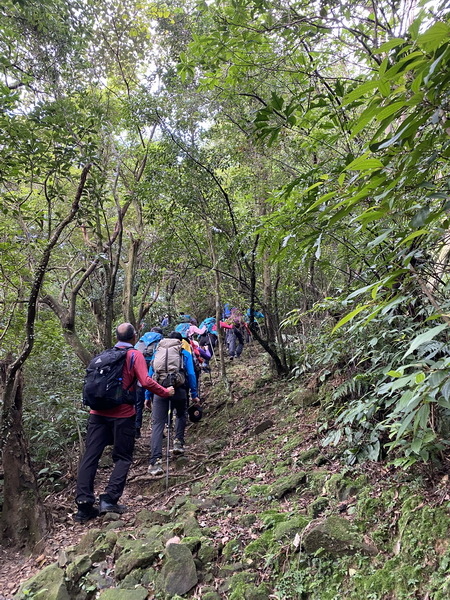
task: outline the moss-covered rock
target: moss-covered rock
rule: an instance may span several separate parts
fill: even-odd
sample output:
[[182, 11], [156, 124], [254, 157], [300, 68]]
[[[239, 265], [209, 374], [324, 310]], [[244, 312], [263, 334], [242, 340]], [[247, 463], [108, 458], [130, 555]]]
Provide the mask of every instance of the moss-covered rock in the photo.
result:
[[306, 526], [309, 522], [308, 518], [302, 515], [297, 515], [285, 521], [278, 523], [275, 527], [273, 531], [273, 539], [279, 542], [285, 543], [288, 542], [292, 542], [297, 534], [303, 531]]
[[192, 554], [186, 545], [178, 544], [169, 544], [166, 549], [166, 559], [161, 571], [160, 584], [165, 593], [175, 595], [175, 594], [182, 595], [186, 593], [194, 587], [198, 582], [198, 578], [195, 565]]
[[100, 529], [91, 529], [81, 538], [75, 549], [75, 554], [86, 554], [91, 553], [93, 548], [95, 548], [99, 541], [101, 543], [105, 538], [105, 533]]
[[[248, 571], [244, 571], [242, 572], [236, 573], [230, 577], [226, 578], [222, 583], [219, 590], [221, 594], [229, 592], [235, 594], [235, 598], [237, 594], [242, 593], [245, 586], [253, 584], [257, 579], [258, 575], [254, 572]], [[239, 597], [243, 600], [243, 594]]]
[[222, 597], [216, 592], [211, 590], [212, 591], [208, 591], [204, 592], [202, 589], [202, 597], [201, 595], [202, 600], [221, 600]]
[[312, 492], [317, 495], [323, 495], [326, 493], [325, 489], [325, 485], [326, 481], [330, 478], [330, 474], [328, 471], [320, 470], [314, 470], [307, 473], [307, 483], [308, 489]]
[[217, 558], [218, 554], [218, 550], [214, 546], [213, 544], [208, 542], [202, 541], [201, 547], [197, 552], [197, 558], [201, 561], [202, 565], [206, 565], [210, 563]]
[[148, 590], [141, 586], [136, 587], [138, 588], [132, 589], [111, 589], [102, 591], [99, 596], [99, 600], [146, 600], [148, 597]]
[[272, 530], [265, 531], [259, 538], [249, 543], [244, 549], [243, 556], [247, 559], [258, 561], [264, 558], [268, 551], [272, 542], [273, 538], [273, 534]]
[[247, 491], [247, 495], [251, 497], [265, 497], [269, 496], [271, 488], [271, 485], [267, 484], [255, 484], [251, 486], [250, 486]]
[[243, 527], [249, 528], [250, 527], [257, 521], [257, 516], [254, 514], [244, 514], [239, 517], [239, 521]]
[[312, 519], [316, 519], [328, 508], [329, 504], [329, 500], [325, 497], [319, 496], [308, 506], [307, 510], [308, 514]]
[[349, 554], [351, 555], [359, 552], [363, 554], [377, 554], [377, 549], [364, 543], [352, 526], [346, 519], [336, 516], [332, 516], [313, 526], [304, 534], [303, 543], [305, 550], [308, 554], [314, 554], [320, 550], [328, 554], [336, 556]]
[[122, 580], [118, 586], [121, 589], [133, 589], [139, 585], [142, 581], [143, 577], [145, 573], [145, 569], [134, 569]]
[[150, 539], [122, 540], [119, 555], [115, 564], [115, 577], [120, 580], [133, 570], [142, 567], [150, 566], [157, 557], [163, 548], [162, 543], [158, 540], [151, 538]]
[[242, 552], [242, 541], [239, 539], [230, 539], [225, 545], [222, 550], [222, 555], [226, 561], [235, 560]]
[[288, 494], [296, 491], [300, 486], [306, 482], [306, 473], [303, 471], [292, 474], [286, 477], [281, 478], [276, 482], [273, 485], [270, 490], [270, 495], [278, 499], [282, 498]]
[[64, 570], [59, 567], [57, 563], [53, 563], [25, 582], [21, 585], [18, 592], [14, 597], [15, 600], [22, 600], [35, 597], [45, 598], [45, 600], [71, 600], [66, 586]]
[[66, 578], [70, 581], [72, 585], [78, 582], [79, 579], [89, 571], [93, 564], [91, 559], [89, 555], [80, 555], [75, 557], [73, 561], [67, 566], [66, 571]]
[[136, 525], [140, 526], [141, 525], [165, 524], [171, 521], [171, 516], [168, 511], [158, 510], [151, 511], [146, 509], [143, 509], [136, 514]]
[[247, 464], [254, 463], [258, 464], [261, 460], [258, 454], [253, 454], [247, 456], [230, 461], [228, 464], [221, 468], [218, 474], [220, 476], [222, 476], [232, 472], [238, 472], [242, 470]]

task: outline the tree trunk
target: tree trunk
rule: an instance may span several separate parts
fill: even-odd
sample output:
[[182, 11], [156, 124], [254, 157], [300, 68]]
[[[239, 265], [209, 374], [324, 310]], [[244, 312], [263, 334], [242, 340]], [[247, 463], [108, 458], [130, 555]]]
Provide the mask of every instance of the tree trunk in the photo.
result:
[[229, 396], [230, 400], [232, 399], [231, 388], [229, 381], [227, 377], [225, 361], [223, 340], [220, 327], [221, 313], [221, 305], [222, 307], [220, 289], [220, 275], [218, 270], [217, 255], [214, 244], [213, 236], [211, 230], [209, 230], [209, 239], [212, 261], [214, 270], [215, 294], [215, 303], [216, 323], [218, 338], [219, 368], [221, 377], [226, 391]]
[[41, 303], [45, 304], [50, 308], [59, 319], [62, 329], [64, 338], [70, 347], [71, 346], [77, 356], [86, 367], [88, 365], [92, 357], [91, 353], [85, 348], [78, 336], [75, 329], [75, 324], [74, 320], [71, 316], [71, 311], [67, 310], [63, 305], [50, 295], [46, 295], [41, 299]]
[[0, 538], [2, 542], [38, 550], [40, 541], [44, 539], [48, 524], [25, 440], [22, 418], [22, 367], [34, 348], [35, 326], [38, 300], [53, 249], [57, 244], [63, 231], [74, 219], [79, 209], [82, 195], [91, 164], [85, 166], [81, 174], [78, 188], [70, 210], [66, 216], [55, 228], [43, 252], [35, 272], [28, 298], [27, 316], [25, 330], [26, 338], [18, 357], [14, 361], [11, 357], [0, 364], [0, 383], [2, 390], [2, 414], [0, 443], [4, 472], [4, 502], [0, 524]]
[[131, 239], [128, 251], [128, 260], [124, 268], [125, 274], [124, 279], [123, 302], [123, 320], [132, 324], [137, 328], [140, 323], [136, 323], [136, 319], [133, 307], [133, 286], [136, 273], [137, 258], [141, 243], [141, 239]]
[[48, 528], [47, 516], [39, 494], [37, 481], [32, 466], [23, 430], [22, 415], [22, 373], [20, 369], [12, 377], [7, 367], [11, 364], [11, 360], [0, 362], [0, 384], [2, 391], [3, 408], [2, 421], [2, 439], [3, 443], [2, 460], [5, 475], [4, 482], [4, 499], [0, 522], [0, 540], [4, 544], [36, 551], [41, 551], [40, 547]]

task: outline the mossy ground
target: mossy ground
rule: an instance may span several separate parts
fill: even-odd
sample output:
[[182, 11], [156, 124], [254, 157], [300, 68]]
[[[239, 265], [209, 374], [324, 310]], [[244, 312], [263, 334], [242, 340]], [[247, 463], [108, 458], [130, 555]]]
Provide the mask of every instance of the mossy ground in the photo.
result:
[[[137, 446], [136, 465], [127, 487], [125, 502], [140, 497], [144, 488], [146, 505], [138, 508], [162, 509], [171, 515], [170, 522], [160, 527], [163, 536], [179, 535], [202, 565], [199, 586], [183, 597], [235, 600], [302, 599], [315, 600], [404, 600], [412, 598], [443, 600], [450, 597], [450, 506], [445, 488], [430, 498], [429, 484], [413, 475], [374, 464], [349, 467], [341, 464], [338, 450], [322, 447], [317, 425], [320, 406], [302, 407], [292, 401], [297, 384], [293, 381], [275, 381], [271, 378], [263, 356], [258, 354], [233, 363], [230, 369], [233, 399], [229, 400], [222, 385], [204, 383], [205, 413], [202, 421], [189, 427], [187, 434], [189, 464], [183, 473], [171, 469], [167, 492], [163, 481], [151, 483], [143, 475], [148, 459], [148, 440], [144, 438]], [[302, 545], [302, 538], [314, 522], [335, 515], [348, 519], [361, 538], [378, 548], [377, 555], [330, 556], [321, 552], [307, 556]], [[272, 425], [259, 434], [255, 433], [256, 425], [271, 420]], [[93, 539], [99, 534], [92, 530]]]

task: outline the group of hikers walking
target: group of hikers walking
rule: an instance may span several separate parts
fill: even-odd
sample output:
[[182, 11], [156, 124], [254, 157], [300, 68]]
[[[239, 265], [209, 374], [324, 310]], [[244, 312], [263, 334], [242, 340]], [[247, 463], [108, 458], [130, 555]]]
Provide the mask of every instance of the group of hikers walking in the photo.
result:
[[[116, 328], [117, 344], [93, 358], [87, 369], [82, 400], [90, 409], [87, 429], [86, 448], [79, 467], [75, 499], [78, 509], [74, 516], [75, 521], [83, 523], [107, 512], [123, 513], [127, 508], [118, 503], [123, 492], [132, 462], [135, 440], [141, 437], [144, 407], [152, 410], [152, 423], [148, 472], [151, 477], [160, 478], [164, 473], [162, 458], [163, 437], [166, 426], [170, 427], [175, 414], [175, 434], [172, 451], [174, 456], [185, 454], [185, 433], [188, 417], [193, 421], [200, 420], [202, 412], [199, 388], [201, 373], [210, 373], [210, 363], [215, 351], [218, 333], [216, 319], [212, 317], [207, 318], [198, 326], [196, 319], [186, 314], [180, 314], [173, 332], [168, 314], [163, 317], [160, 325], [145, 331], [145, 325], [140, 327], [143, 334], [139, 335], [131, 323], [123, 323]], [[225, 304], [219, 327], [225, 330], [225, 340], [230, 360], [240, 358], [246, 340], [250, 339], [251, 329], [240, 311]], [[98, 508], [95, 503], [94, 482], [99, 462], [105, 447], [112, 445], [113, 468], [104, 492], [100, 494]]]

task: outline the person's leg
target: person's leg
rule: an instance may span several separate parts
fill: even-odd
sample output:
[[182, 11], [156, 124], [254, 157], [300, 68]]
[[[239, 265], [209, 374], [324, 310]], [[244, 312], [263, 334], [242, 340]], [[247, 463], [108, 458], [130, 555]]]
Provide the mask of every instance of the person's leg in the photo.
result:
[[90, 415], [88, 423], [86, 442], [86, 449], [80, 464], [78, 474], [75, 500], [77, 504], [94, 504], [95, 500], [94, 491], [94, 483], [99, 461], [105, 447], [113, 443], [113, 432], [112, 427], [108, 421], [108, 417], [104, 417], [99, 415]]
[[183, 399], [174, 401], [174, 405], [176, 413], [175, 434], [176, 439], [184, 446], [185, 442], [185, 432], [187, 420], [187, 399]]
[[152, 407], [152, 430], [150, 446], [151, 446], [150, 464], [154, 464], [156, 460], [162, 458], [162, 444], [164, 428], [167, 422], [168, 417], [169, 401], [168, 399], [164, 399], [158, 396], [154, 396]]
[[141, 435], [141, 430], [143, 418], [143, 409], [145, 398], [145, 388], [138, 386], [136, 390], [136, 418], [135, 422], [136, 434], [136, 439], [139, 439]]
[[236, 337], [233, 331], [234, 330], [228, 330], [227, 337], [227, 338], [229, 357], [232, 358], [235, 356], [236, 350]]
[[240, 357], [241, 354], [243, 350], [243, 346], [244, 342], [243, 334], [238, 330], [235, 332], [235, 336], [237, 341], [236, 353], [236, 357]]
[[116, 503], [122, 495], [125, 486], [128, 473], [132, 463], [135, 440], [135, 416], [124, 418], [112, 418], [114, 431], [114, 442], [112, 454], [114, 465], [108, 484], [105, 490], [105, 494], [110, 502]]

